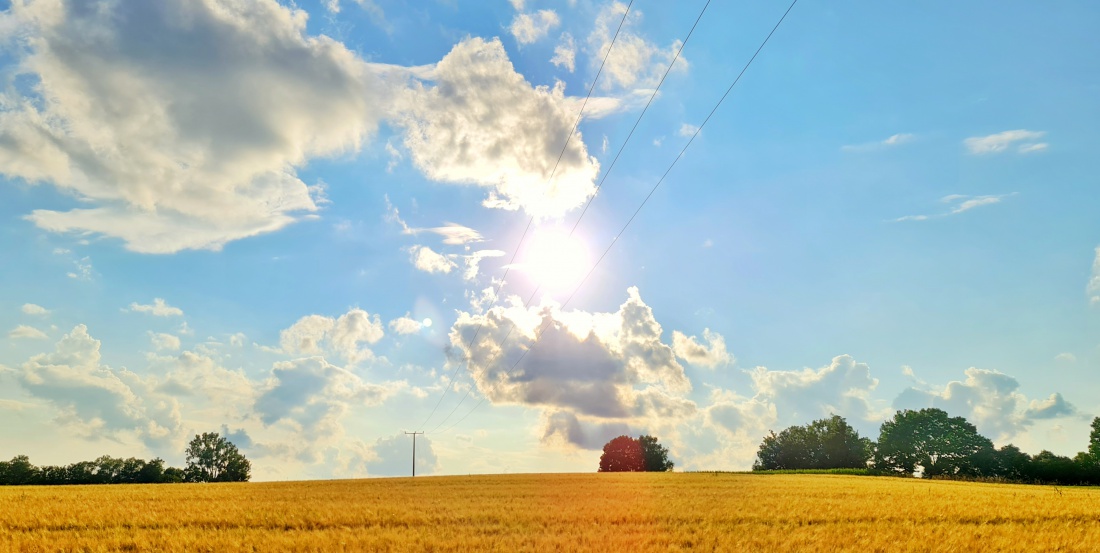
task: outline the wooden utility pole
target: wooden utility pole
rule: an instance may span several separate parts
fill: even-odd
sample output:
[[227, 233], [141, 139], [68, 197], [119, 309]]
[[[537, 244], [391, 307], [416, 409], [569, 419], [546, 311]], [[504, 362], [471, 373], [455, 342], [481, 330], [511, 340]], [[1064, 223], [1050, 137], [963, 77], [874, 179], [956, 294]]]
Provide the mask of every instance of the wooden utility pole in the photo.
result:
[[404, 434], [413, 436], [413, 444], [412, 467], [412, 476], [415, 477], [415, 464], [416, 442], [416, 437], [419, 433], [421, 435], [425, 433], [423, 431], [419, 432], [409, 432], [405, 431]]

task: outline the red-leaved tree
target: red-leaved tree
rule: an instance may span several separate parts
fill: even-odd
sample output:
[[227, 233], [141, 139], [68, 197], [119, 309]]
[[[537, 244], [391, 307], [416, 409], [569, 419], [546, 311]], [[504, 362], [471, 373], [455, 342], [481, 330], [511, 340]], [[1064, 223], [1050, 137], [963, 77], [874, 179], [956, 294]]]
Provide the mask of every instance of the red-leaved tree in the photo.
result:
[[641, 443], [636, 439], [624, 435], [613, 439], [604, 446], [599, 466], [599, 472], [636, 472], [645, 471], [645, 460]]

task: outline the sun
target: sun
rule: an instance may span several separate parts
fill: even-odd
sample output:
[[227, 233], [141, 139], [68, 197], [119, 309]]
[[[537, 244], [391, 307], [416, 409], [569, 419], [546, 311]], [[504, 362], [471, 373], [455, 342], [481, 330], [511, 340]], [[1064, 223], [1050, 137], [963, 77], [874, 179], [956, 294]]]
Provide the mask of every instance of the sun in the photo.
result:
[[571, 292], [577, 287], [590, 269], [588, 252], [582, 240], [558, 229], [542, 229], [535, 232], [524, 251], [524, 256], [519, 266], [543, 289], [551, 293]]

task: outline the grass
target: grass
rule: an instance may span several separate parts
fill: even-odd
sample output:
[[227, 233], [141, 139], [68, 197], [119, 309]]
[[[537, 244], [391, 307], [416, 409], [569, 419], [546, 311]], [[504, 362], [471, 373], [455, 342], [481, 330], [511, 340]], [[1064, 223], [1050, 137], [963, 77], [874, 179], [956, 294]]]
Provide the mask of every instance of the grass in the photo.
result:
[[711, 473], [516, 475], [276, 483], [43, 487], [0, 487], [0, 551], [106, 551], [129, 550], [186, 551], [298, 550], [307, 551], [558, 551], [581, 550], [622, 551], [728, 550], [811, 551], [985, 551], [1008, 550], [1088, 551], [1100, 545], [1100, 489], [1049, 487], [831, 475], [770, 475]]

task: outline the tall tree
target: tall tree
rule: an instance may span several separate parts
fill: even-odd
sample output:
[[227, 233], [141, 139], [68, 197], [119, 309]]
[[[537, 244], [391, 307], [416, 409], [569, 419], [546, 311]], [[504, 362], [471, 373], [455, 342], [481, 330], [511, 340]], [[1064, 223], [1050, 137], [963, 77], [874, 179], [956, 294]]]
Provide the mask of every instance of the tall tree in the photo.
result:
[[1096, 461], [1098, 463], [1100, 463], [1100, 416], [1093, 419], [1091, 426], [1091, 430], [1089, 439], [1088, 452]]
[[186, 471], [188, 481], [203, 482], [241, 482], [250, 480], [251, 463], [239, 451], [235, 445], [217, 433], [204, 433], [195, 437], [189, 444], [185, 452], [187, 465]]
[[934, 408], [927, 408], [919, 411], [907, 410], [898, 412], [881, 426], [876, 455], [876, 467], [904, 474], [914, 474], [919, 466], [924, 477], [942, 475], [980, 475], [979, 454], [993, 449], [992, 442], [978, 433], [975, 427], [962, 417], [950, 417], [945, 411]]

